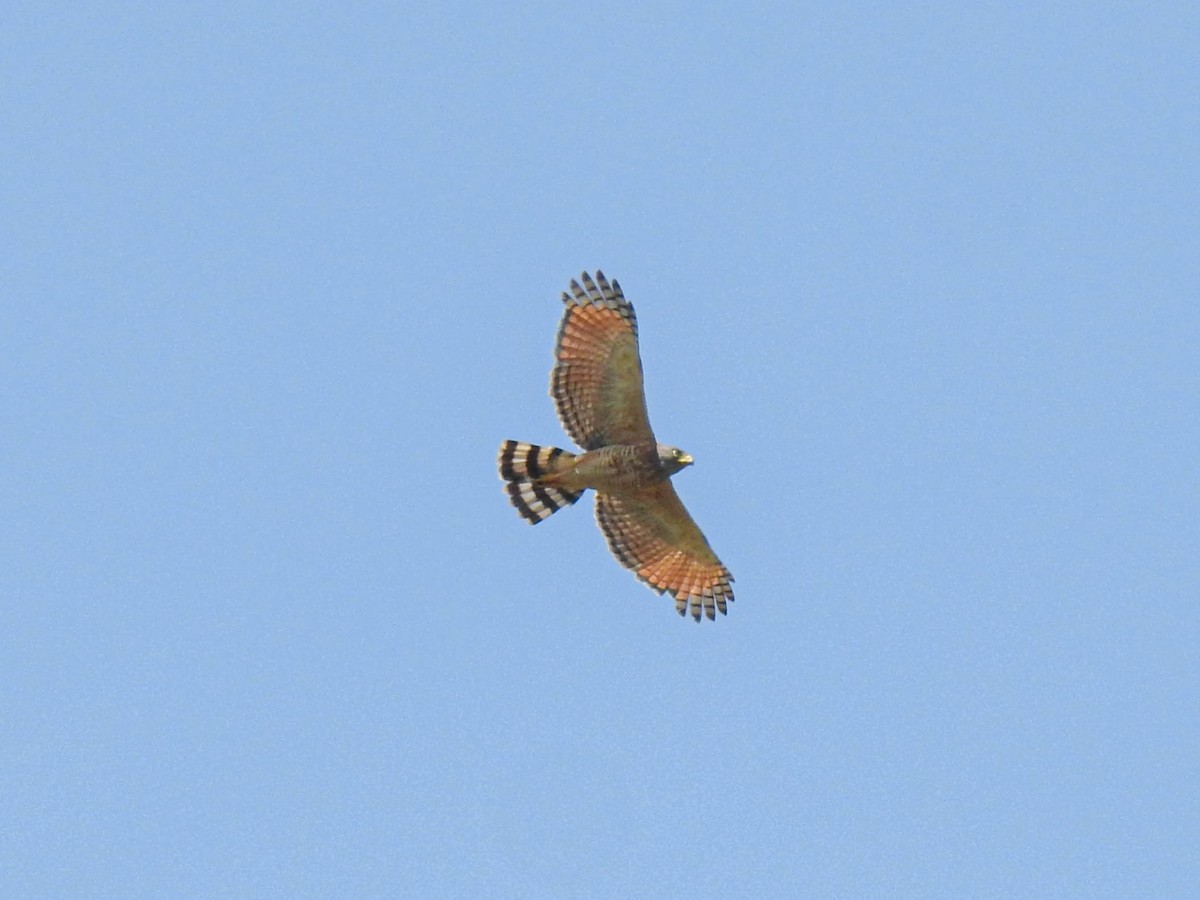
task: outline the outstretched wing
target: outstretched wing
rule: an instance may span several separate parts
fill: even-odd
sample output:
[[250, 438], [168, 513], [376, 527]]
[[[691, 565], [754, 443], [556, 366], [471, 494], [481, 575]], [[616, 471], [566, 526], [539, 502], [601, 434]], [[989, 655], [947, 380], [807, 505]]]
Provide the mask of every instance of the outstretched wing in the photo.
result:
[[573, 280], [561, 297], [566, 308], [558, 333], [555, 355], [557, 359], [551, 374], [551, 393], [564, 429], [578, 445], [588, 450], [615, 444], [631, 444], [654, 440], [645, 404], [642, 368], [638, 348], [636, 319], [633, 308], [624, 297], [616, 280], [609, 283], [598, 270], [595, 282], [586, 272], [581, 275], [582, 284]]
[[658, 592], [673, 594], [680, 616], [689, 611], [698, 622], [702, 612], [712, 621], [717, 611], [725, 615], [727, 603], [733, 601], [732, 575], [716, 556], [667, 479], [637, 494], [617, 496], [598, 493], [596, 497], [596, 518], [613, 554], [642, 581]]

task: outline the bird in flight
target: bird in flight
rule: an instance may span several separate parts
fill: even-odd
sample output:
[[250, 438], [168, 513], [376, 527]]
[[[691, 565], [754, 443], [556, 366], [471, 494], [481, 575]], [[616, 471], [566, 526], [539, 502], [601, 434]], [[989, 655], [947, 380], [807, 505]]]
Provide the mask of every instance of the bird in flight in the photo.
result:
[[595, 517], [614, 557], [657, 593], [673, 595], [678, 613], [712, 620], [734, 600], [731, 573], [719, 560], [677, 494], [669, 478], [694, 461], [685, 451], [657, 442], [648, 420], [635, 314], [616, 280], [609, 282], [599, 270], [594, 281], [586, 272], [561, 295], [565, 308], [558, 332], [550, 392], [565, 432], [585, 451], [578, 453], [509, 440], [502, 443], [498, 456], [499, 473], [511, 502], [521, 516], [534, 525], [578, 500], [588, 487], [596, 491]]

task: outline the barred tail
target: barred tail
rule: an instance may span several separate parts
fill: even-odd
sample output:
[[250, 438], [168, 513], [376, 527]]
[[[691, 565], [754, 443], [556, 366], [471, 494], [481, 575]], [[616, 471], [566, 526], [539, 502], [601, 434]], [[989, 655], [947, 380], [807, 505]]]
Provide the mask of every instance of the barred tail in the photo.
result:
[[577, 502], [583, 491], [569, 491], [553, 484], [547, 477], [566, 469], [575, 458], [573, 454], [558, 448], [542, 447], [509, 440], [502, 443], [498, 456], [499, 476], [506, 482], [505, 487], [511, 502], [521, 516], [534, 525], [560, 509]]

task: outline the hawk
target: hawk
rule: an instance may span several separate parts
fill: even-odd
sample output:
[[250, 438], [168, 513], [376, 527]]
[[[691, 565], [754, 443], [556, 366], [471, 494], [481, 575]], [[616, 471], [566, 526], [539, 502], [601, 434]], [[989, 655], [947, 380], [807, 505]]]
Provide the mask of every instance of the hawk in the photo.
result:
[[579, 499], [587, 488], [595, 490], [595, 517], [614, 557], [657, 593], [671, 593], [680, 616], [689, 612], [698, 623], [703, 613], [711, 621], [733, 601], [732, 574], [719, 560], [677, 494], [669, 478], [694, 461], [683, 450], [658, 443], [648, 421], [635, 313], [616, 280], [609, 282], [599, 270], [594, 281], [586, 272], [561, 295], [565, 310], [558, 332], [550, 388], [563, 429], [585, 452], [577, 454], [555, 447], [542, 447], [510, 440], [501, 445], [498, 457], [499, 473], [511, 502], [521, 516], [534, 525]]

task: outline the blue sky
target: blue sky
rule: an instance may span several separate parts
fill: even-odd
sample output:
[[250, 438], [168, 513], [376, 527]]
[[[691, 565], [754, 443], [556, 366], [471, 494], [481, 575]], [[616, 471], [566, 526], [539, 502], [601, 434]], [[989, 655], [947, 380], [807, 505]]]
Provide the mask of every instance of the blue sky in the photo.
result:
[[[607, 6], [7, 3], [2, 18], [0, 401], [0, 614], [0, 892], [6, 896], [469, 897], [1185, 897], [1200, 878], [1199, 536], [1200, 18], [1192, 4], [611, 4]], [[610, 558], [586, 502], [530, 529], [505, 502], [493, 460], [502, 438], [565, 443], [546, 390], [561, 291], [582, 269], [617, 277], [638, 311], [651, 417], [659, 437], [697, 457], [676, 487], [737, 581], [737, 602], [718, 623], [685, 621]]]

